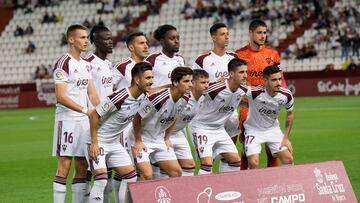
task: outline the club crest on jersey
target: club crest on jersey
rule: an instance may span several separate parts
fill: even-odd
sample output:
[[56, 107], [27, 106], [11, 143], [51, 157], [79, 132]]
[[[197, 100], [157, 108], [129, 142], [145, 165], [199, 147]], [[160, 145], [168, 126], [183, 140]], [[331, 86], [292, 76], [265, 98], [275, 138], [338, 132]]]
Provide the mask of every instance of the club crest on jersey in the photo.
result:
[[63, 151], [66, 151], [67, 147], [67, 145], [63, 144], [62, 147]]
[[150, 105], [146, 105], [143, 109], [145, 113], [149, 113], [151, 111], [152, 107]]
[[74, 73], [78, 73], [78, 70], [76, 69], [75, 68]]
[[265, 58], [265, 60], [270, 66], [272, 62], [271, 58]]
[[101, 108], [102, 108], [102, 110], [106, 112], [109, 111], [110, 107], [111, 107], [109, 103], [104, 103]]
[[63, 75], [62, 72], [58, 71], [60, 72], [56, 72], [55, 75], [55, 80], [62, 80], [63, 79]]
[[101, 69], [99, 66], [97, 69], [98, 72], [102, 70]]

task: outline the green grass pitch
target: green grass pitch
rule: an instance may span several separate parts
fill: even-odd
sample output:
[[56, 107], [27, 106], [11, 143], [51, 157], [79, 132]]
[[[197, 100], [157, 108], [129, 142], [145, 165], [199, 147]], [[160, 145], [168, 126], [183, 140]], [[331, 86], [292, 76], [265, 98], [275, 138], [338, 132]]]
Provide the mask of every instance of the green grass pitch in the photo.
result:
[[[0, 110], [0, 152], [1, 156], [0, 163], [0, 191], [1, 197], [0, 202], [10, 203], [28, 203], [32, 202], [37, 203], [47, 203], [52, 202], [52, 182], [56, 168], [56, 159], [51, 157], [52, 141], [53, 136], [54, 108], [44, 108], [40, 109]], [[360, 96], [343, 97], [328, 97], [296, 98], [295, 103], [295, 120], [291, 135], [291, 140], [294, 146], [294, 156], [296, 164], [332, 160], [342, 160], [344, 164], [354, 190], [358, 199], [360, 198], [360, 140]], [[70, 188], [68, 188], [67, 202], [70, 202]], [[280, 119], [283, 125], [284, 113], [282, 111]], [[262, 157], [262, 165], [264, 165], [264, 157]], [[71, 182], [70, 177], [67, 182]]]

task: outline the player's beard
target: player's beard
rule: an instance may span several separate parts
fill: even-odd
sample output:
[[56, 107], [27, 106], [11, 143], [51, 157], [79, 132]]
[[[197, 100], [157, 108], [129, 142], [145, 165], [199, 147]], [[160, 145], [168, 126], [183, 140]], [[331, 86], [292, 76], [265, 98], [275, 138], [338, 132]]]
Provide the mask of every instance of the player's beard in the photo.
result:
[[179, 48], [174, 48], [173, 47], [172, 52], [175, 53], [179, 52]]

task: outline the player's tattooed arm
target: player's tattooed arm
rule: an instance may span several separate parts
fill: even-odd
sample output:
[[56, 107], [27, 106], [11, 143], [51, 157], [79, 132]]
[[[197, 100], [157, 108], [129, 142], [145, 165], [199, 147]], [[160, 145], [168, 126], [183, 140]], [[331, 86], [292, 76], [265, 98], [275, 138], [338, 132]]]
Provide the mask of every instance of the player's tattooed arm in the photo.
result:
[[291, 143], [289, 139], [289, 135], [293, 124], [294, 118], [294, 111], [289, 111], [288, 113], [287, 111], [285, 122], [285, 129], [284, 138], [282, 142], [281, 147], [286, 146], [289, 150], [291, 152], [293, 151]]

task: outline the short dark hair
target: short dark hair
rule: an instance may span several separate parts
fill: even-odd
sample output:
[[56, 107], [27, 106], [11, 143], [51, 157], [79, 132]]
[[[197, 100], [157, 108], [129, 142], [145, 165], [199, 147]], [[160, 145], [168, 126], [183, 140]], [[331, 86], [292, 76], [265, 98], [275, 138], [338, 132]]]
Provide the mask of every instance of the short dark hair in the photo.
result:
[[128, 47], [130, 43], [131, 44], [135, 38], [135, 37], [142, 36], [146, 37], [146, 36], [143, 32], [139, 31], [136, 31], [132, 32], [126, 36], [126, 44]]
[[173, 26], [168, 24], [166, 24], [159, 26], [154, 32], [154, 38], [158, 41], [159, 41], [163, 38], [166, 33], [167, 32], [171, 30], [175, 30], [175, 31], [177, 30], [176, 27]]
[[134, 78], [145, 72], [145, 71], [152, 70], [152, 65], [150, 63], [146, 62], [138, 62], [140, 63], [136, 63], [134, 67], [132, 68], [131, 73], [131, 79], [132, 77], [131, 83], [135, 82], [134, 81]]
[[214, 24], [213, 24], [210, 29], [210, 31], [209, 29], [210, 35], [214, 35], [217, 30], [221, 28], [227, 28], [226, 24], [219, 22]]
[[257, 28], [261, 26], [262, 27], [267, 27], [266, 23], [264, 21], [257, 19], [253, 20], [252, 20], [249, 25], [249, 30], [252, 31], [253, 31]]
[[110, 31], [108, 28], [102, 25], [96, 25], [91, 29], [90, 34], [90, 42], [93, 43], [94, 43], [94, 37], [95, 33], [97, 33], [105, 31]]
[[270, 75], [281, 72], [283, 71], [278, 67], [280, 66], [272, 65], [270, 66], [266, 66], [268, 67], [264, 68], [263, 73], [263, 78], [269, 78]]
[[87, 27], [84, 26], [79, 24], [72, 24], [74, 25], [70, 25], [67, 30], [66, 35], [67, 40], [73, 32], [77, 30], [83, 30], [87, 31]]
[[247, 62], [245, 60], [238, 58], [234, 58], [230, 60], [228, 64], [228, 72], [233, 72], [235, 71], [237, 67], [247, 65]]
[[191, 68], [187, 67], [183, 67], [179, 66], [181, 67], [176, 67], [171, 73], [171, 83], [176, 82], [180, 82], [180, 81], [184, 76], [189, 75], [193, 75], [193, 70]]
[[193, 80], [197, 80], [201, 77], [209, 78], [209, 76], [208, 72], [204, 71], [206, 70], [200, 69], [194, 69], [193, 72]]

